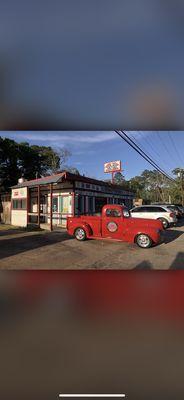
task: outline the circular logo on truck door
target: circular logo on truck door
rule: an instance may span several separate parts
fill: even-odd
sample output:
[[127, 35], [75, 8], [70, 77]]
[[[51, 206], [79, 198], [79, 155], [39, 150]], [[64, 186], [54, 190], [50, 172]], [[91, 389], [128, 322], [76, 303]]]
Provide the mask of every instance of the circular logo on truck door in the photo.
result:
[[107, 224], [107, 228], [109, 231], [110, 232], [116, 232], [118, 228], [118, 225], [114, 222], [112, 221]]

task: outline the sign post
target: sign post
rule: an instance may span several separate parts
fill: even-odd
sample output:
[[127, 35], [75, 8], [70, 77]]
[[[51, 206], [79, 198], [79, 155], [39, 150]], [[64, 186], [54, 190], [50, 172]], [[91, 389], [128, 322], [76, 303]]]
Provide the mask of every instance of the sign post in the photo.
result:
[[112, 185], [114, 182], [114, 174], [117, 172], [121, 172], [122, 170], [121, 162], [119, 159], [118, 161], [114, 161], [108, 162], [104, 164], [104, 173], [111, 173], [112, 175]]

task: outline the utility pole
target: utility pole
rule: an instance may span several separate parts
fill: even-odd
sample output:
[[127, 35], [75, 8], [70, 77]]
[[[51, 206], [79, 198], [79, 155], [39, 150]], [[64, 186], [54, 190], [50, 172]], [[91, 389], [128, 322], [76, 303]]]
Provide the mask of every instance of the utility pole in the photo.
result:
[[184, 170], [180, 168], [180, 170], [178, 174], [178, 177], [180, 177], [181, 191], [181, 196], [182, 206], [184, 206], [184, 189], [183, 180]]

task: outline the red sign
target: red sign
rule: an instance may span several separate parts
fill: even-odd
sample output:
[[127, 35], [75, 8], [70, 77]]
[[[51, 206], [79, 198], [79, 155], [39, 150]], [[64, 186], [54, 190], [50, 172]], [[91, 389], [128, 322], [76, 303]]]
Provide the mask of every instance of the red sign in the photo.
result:
[[114, 161], [105, 163], [104, 166], [104, 173], [108, 173], [117, 172], [122, 170], [121, 167], [121, 162], [119, 159], [118, 161]]

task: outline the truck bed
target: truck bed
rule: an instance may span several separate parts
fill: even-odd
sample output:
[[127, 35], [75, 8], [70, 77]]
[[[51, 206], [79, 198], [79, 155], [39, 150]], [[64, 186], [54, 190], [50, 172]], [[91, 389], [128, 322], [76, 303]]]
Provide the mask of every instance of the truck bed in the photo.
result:
[[93, 236], [97, 237], [101, 236], [102, 217], [100, 216], [95, 215], [91, 216], [81, 215], [83, 216], [69, 217], [67, 219], [67, 229], [70, 231], [73, 227], [78, 226], [79, 228], [80, 224], [89, 224], [93, 232]]

